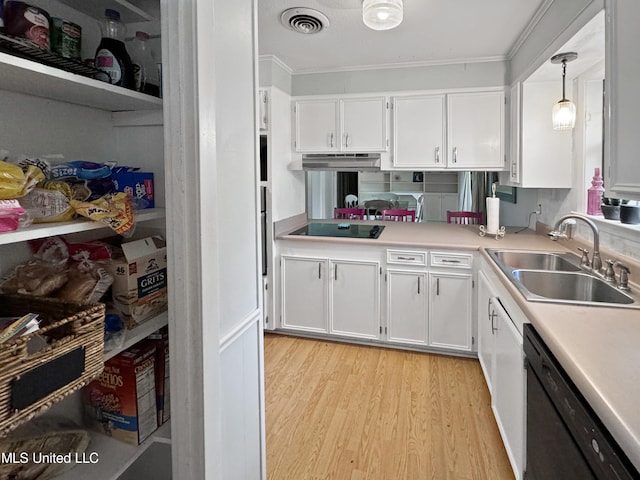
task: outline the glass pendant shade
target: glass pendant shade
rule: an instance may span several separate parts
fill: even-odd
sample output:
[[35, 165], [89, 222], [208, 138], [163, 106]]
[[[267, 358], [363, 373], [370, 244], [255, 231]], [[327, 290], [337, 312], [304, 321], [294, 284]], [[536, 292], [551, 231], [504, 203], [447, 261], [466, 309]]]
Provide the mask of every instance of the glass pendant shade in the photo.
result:
[[362, 9], [363, 21], [367, 27], [376, 30], [388, 30], [396, 27], [403, 21], [403, 0], [363, 0]]
[[572, 101], [564, 99], [555, 104], [552, 111], [552, 115], [553, 129], [558, 130], [566, 130], [574, 128], [576, 119], [576, 107]]

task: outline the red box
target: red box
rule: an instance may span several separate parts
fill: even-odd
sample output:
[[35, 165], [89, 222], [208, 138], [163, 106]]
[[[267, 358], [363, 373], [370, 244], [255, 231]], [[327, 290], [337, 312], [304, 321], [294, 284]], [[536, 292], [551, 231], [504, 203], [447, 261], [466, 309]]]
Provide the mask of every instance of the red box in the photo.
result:
[[141, 443], [157, 429], [157, 422], [155, 381], [154, 370], [156, 353], [154, 343], [138, 343], [105, 362], [105, 368], [101, 376], [83, 389], [83, 399], [87, 424], [96, 430], [128, 443], [136, 445]]

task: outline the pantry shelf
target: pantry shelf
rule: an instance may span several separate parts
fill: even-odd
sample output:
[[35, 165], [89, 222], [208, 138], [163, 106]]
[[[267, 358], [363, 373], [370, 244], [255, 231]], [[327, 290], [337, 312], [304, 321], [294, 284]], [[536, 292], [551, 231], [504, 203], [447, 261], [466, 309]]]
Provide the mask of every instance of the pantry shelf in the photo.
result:
[[162, 109], [163, 103], [162, 99], [90, 78], [82, 76], [9, 54], [0, 52], [0, 89], [100, 109], [113, 112], [124, 111], [138, 111]]
[[130, 445], [102, 434], [90, 431], [91, 440], [86, 452], [86, 457], [89, 458], [89, 454], [95, 451], [98, 455], [98, 464], [79, 464], [55, 479], [60, 480], [85, 480], [91, 478], [96, 478], [108, 480], [116, 480], [123, 470], [127, 466], [144, 451], [145, 447], [155, 441], [170, 442], [171, 434], [170, 420], [157, 430], [139, 446]]
[[[0, 233], [0, 245], [4, 245], [57, 235], [64, 235], [81, 232], [94, 230], [107, 229], [108, 227], [102, 223], [86, 219], [80, 219], [67, 222], [36, 224], [11, 232]], [[135, 221], [136, 223], [165, 218], [165, 209], [159, 208], [141, 210], [135, 214]]]
[[149, 320], [132, 330], [126, 331], [125, 338], [122, 344], [118, 347], [105, 352], [104, 357], [104, 362], [126, 349], [132, 346], [141, 340], [147, 337], [152, 333], [165, 326], [168, 324], [168, 312], [164, 312], [150, 320]]

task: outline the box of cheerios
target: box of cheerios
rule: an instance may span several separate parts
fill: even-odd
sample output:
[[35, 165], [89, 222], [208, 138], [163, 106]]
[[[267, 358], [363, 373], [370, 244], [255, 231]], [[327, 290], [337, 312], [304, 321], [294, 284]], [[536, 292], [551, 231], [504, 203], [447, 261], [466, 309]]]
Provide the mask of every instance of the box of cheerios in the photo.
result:
[[136, 445], [140, 444], [157, 429], [156, 410], [156, 397], [154, 367], [155, 359], [155, 346], [151, 343], [143, 342], [124, 351], [105, 362], [105, 368], [101, 376], [85, 387], [82, 395], [85, 408], [86, 423], [96, 430], [120, 440]]

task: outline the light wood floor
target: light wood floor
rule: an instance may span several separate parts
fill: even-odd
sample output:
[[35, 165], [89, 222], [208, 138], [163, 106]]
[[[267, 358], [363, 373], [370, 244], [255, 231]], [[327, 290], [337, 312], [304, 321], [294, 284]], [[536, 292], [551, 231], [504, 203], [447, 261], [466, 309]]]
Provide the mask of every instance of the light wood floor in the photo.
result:
[[265, 338], [265, 365], [268, 480], [446, 480], [478, 479], [483, 480], [514, 479], [490, 406], [490, 398], [477, 360], [353, 345], [267, 334]]

